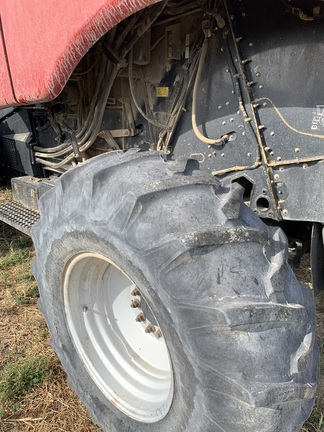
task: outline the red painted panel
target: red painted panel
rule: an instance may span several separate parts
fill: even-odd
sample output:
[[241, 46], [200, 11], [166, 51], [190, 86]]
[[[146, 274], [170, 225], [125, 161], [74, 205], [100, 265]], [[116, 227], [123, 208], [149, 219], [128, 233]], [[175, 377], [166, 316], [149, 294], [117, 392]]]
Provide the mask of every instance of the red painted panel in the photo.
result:
[[2, 89], [0, 91], [0, 106], [29, 103], [52, 100], [60, 93], [70, 75], [79, 61], [89, 49], [102, 35], [119, 22], [136, 11], [156, 2], [156, 0], [24, 0], [15, 1], [9, 0], [1, 0], [0, 8], [5, 42], [14, 91], [17, 102], [14, 101], [10, 85], [5, 79], [2, 81], [4, 58], [4, 53], [0, 51], [0, 81]]
[[0, 101], [3, 101], [3, 105], [11, 105], [16, 103], [13, 93], [12, 89], [12, 85], [10, 81], [10, 77], [5, 50], [4, 44], [4, 40], [2, 30], [1, 19], [0, 21]]

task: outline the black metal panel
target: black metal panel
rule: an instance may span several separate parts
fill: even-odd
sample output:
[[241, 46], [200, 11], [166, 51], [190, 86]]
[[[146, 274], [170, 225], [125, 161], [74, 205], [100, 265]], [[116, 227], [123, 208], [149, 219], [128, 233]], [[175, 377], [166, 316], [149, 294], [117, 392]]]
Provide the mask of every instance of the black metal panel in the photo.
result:
[[[236, 3], [240, 8], [240, 13], [236, 17], [236, 22], [240, 32], [244, 37], [240, 45], [245, 57], [250, 60], [246, 67], [247, 73], [251, 81], [255, 82], [251, 89], [253, 99], [260, 104], [258, 111], [260, 123], [266, 127], [262, 130], [269, 163], [274, 163], [324, 157], [324, 94], [323, 90], [324, 80], [323, 74], [324, 66], [324, 28], [323, 21], [306, 21], [291, 14], [283, 1], [262, 1], [262, 6], [256, 7], [255, 2], [245, 0]], [[308, 10], [312, 11], [312, 5], [316, 6], [317, 2], [308, 2]]]
[[5, 134], [24, 133], [29, 133], [31, 130], [31, 126], [28, 111], [24, 109], [19, 109], [9, 108], [1, 111], [0, 136]]
[[239, 104], [233, 83], [233, 74], [229, 60], [230, 53], [223, 33], [221, 30], [210, 38], [208, 54], [205, 61], [201, 81], [199, 85], [199, 93], [197, 105], [197, 122], [202, 133], [212, 139], [217, 139], [226, 134], [231, 137], [225, 145], [208, 145], [200, 141], [193, 132], [191, 119], [192, 111], [192, 99], [187, 100], [186, 111], [182, 116], [181, 122], [176, 133], [174, 141], [176, 144], [173, 152], [176, 157], [184, 154], [197, 159], [200, 163], [201, 169], [211, 172], [220, 172], [240, 167], [253, 167], [258, 160], [259, 154], [256, 139], [250, 127], [244, 120], [239, 108]]
[[244, 199], [245, 203], [261, 218], [274, 218], [277, 211], [275, 206], [276, 204], [269, 193], [267, 182], [267, 176], [265, 167], [261, 166], [256, 169], [234, 173], [223, 178], [223, 183], [228, 186], [230, 183], [237, 182], [245, 188]]
[[279, 204], [282, 210], [283, 218], [287, 220], [313, 221], [324, 222], [324, 161], [320, 162], [305, 163], [296, 165], [278, 167], [274, 169], [274, 187], [276, 188], [279, 199]]
[[35, 163], [34, 160], [32, 147], [34, 140], [33, 133], [33, 129], [30, 121], [29, 114], [27, 109], [14, 109], [10, 108], [7, 110], [1, 110], [0, 133], [0, 154], [4, 164], [14, 170], [22, 174], [42, 176], [42, 169], [40, 165]]
[[24, 174], [31, 175], [40, 176], [42, 172], [41, 168], [39, 164], [35, 164], [33, 160], [33, 154], [31, 142], [31, 134], [27, 132], [28, 133], [22, 133], [2, 136], [2, 152], [6, 160], [10, 167], [19, 172]]

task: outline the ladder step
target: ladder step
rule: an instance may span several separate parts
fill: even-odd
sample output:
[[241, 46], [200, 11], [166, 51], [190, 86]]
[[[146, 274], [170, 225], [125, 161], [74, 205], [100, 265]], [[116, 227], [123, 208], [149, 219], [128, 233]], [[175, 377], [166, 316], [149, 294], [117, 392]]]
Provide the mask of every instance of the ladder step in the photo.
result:
[[17, 202], [13, 201], [9, 202], [0, 203], [0, 220], [29, 236], [31, 228], [39, 219], [39, 214], [37, 211], [28, 209]]

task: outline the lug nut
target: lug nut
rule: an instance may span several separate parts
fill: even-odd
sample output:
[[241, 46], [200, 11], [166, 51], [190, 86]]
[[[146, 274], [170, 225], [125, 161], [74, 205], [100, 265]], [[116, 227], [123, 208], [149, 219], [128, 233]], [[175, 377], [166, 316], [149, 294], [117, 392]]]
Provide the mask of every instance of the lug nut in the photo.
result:
[[145, 329], [146, 334], [147, 333], [151, 333], [155, 332], [155, 327], [154, 325], [150, 323], [150, 325], [149, 323]]
[[160, 328], [159, 327], [155, 333], [155, 335], [158, 339], [162, 337], [163, 336], [162, 332]]
[[132, 300], [130, 307], [131, 305], [131, 308], [137, 308], [141, 306], [141, 303], [139, 299], [136, 299]]
[[142, 312], [137, 315], [136, 320], [137, 322], [141, 322], [146, 321], [146, 318], [143, 312]]
[[137, 287], [133, 289], [131, 293], [132, 296], [139, 296], [141, 294], [139, 289]]

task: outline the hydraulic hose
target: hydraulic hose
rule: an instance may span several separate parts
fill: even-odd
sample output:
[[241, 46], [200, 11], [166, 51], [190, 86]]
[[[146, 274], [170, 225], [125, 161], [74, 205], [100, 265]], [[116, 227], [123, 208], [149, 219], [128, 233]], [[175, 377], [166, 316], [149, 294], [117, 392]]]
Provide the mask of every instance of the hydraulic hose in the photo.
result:
[[203, 42], [200, 56], [197, 71], [193, 89], [192, 112], [192, 124], [193, 130], [198, 139], [207, 144], [212, 145], [218, 144], [222, 144], [226, 142], [227, 134], [221, 138], [217, 139], [211, 139], [205, 136], [199, 131], [196, 119], [197, 100], [198, 90], [199, 86], [204, 63], [208, 49], [208, 38], [205, 32], [205, 37]]

